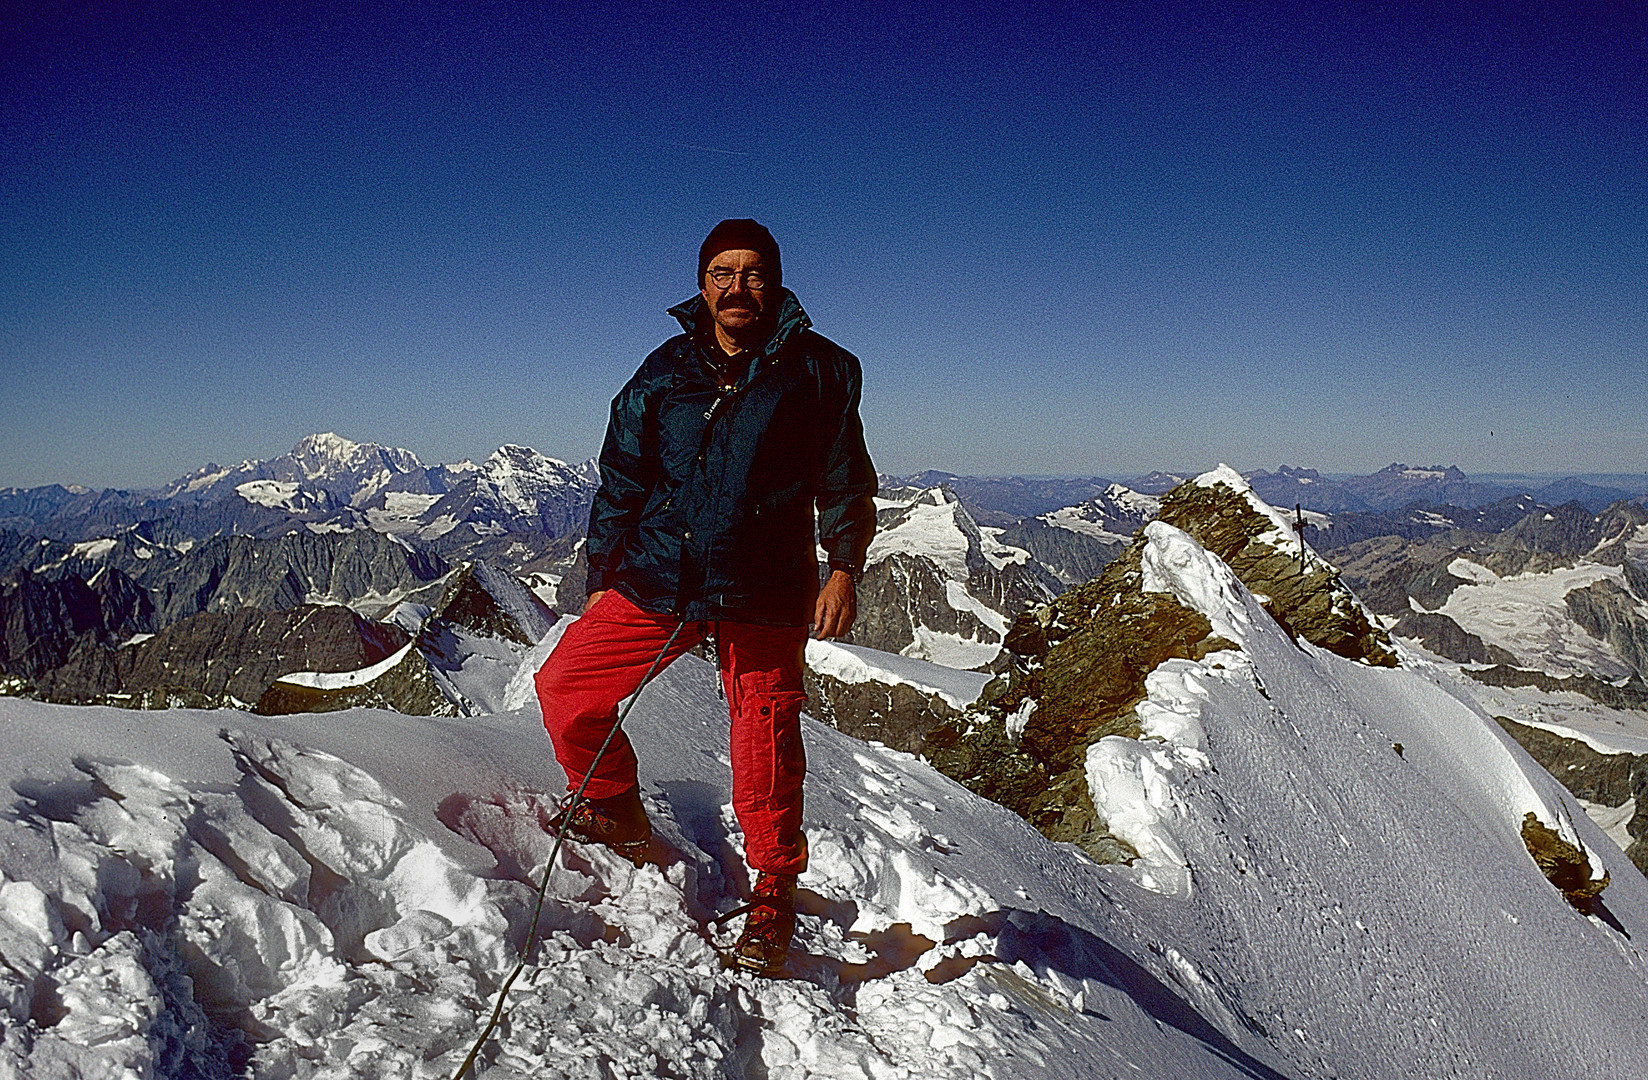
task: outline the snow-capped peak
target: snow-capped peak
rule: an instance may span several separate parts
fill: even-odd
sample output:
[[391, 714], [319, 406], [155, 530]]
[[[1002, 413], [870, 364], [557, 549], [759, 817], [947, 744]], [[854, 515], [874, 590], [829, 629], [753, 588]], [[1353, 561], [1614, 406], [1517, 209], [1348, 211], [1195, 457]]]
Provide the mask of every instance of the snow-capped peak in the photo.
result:
[[423, 470], [422, 463], [411, 451], [374, 443], [357, 443], [330, 432], [310, 435], [299, 441], [289, 457], [307, 479], [324, 481], [342, 478], [367, 480], [361, 497], [369, 496], [395, 475]]

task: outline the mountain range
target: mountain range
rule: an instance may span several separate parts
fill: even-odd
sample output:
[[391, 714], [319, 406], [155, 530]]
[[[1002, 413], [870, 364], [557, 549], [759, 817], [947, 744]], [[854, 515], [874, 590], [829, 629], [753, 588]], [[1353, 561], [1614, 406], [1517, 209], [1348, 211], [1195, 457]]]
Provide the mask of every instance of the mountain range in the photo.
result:
[[[1642, 791], [1636, 762], [1557, 741], [1530, 756], [1551, 725], [1518, 732], [1484, 706], [1454, 666], [1403, 642], [1239, 475], [1218, 469], [1165, 492], [1154, 517], [1093, 580], [1015, 614], [1003, 639], [1007, 665], [993, 678], [852, 645], [808, 649], [815, 671], [870, 697], [878, 677], [964, 715], [927, 733], [924, 760], [806, 720], [809, 866], [799, 883], [797, 936], [783, 979], [757, 980], [720, 962], [749, 885], [731, 800], [725, 713], [711, 665], [687, 655], [638, 695], [627, 725], [655, 838], [641, 867], [596, 846], [553, 847], [544, 827], [559, 787], [531, 682], [568, 620], [516, 630], [535, 645], [471, 670], [466, 715], [411, 715], [359, 698], [320, 716], [179, 707], [148, 714], [0, 698], [0, 775], [16, 797], [0, 831], [0, 1074], [23, 1076], [452, 1076], [510, 980], [501, 1025], [477, 1052], [484, 1075], [819, 1079], [1150, 1076], [1261, 1080], [1382, 1080], [1405, 1076], [1567, 1080], [1637, 1076], [1648, 1049], [1646, 881], [1588, 805]], [[1555, 606], [1581, 578], [1627, 585], [1641, 527], [1543, 511], [1512, 538], [1447, 558], [1444, 609], [1470, 591], [1532, 589]], [[960, 608], [982, 601], [989, 570], [1028, 566], [940, 486], [885, 497], [894, 566], [931, 557]], [[452, 572], [434, 605], [405, 600], [390, 621], [508, 636], [502, 614], [531, 618], [524, 588], [474, 569]], [[311, 675], [287, 685], [346, 695], [367, 681]], [[508, 975], [532, 926], [540, 933], [519, 981]]]

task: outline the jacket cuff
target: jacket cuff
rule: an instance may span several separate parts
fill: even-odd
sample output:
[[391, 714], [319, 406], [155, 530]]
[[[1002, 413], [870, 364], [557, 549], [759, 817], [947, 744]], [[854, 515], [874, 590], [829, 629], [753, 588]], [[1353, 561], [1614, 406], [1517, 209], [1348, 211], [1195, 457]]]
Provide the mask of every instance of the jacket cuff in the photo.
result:
[[832, 572], [839, 571], [847, 573], [852, 579], [855, 585], [863, 578], [863, 565], [854, 565], [846, 560], [831, 558], [828, 562], [828, 567]]
[[586, 595], [605, 590], [610, 587], [609, 579], [611, 575], [607, 567], [591, 564], [587, 573], [585, 588]]

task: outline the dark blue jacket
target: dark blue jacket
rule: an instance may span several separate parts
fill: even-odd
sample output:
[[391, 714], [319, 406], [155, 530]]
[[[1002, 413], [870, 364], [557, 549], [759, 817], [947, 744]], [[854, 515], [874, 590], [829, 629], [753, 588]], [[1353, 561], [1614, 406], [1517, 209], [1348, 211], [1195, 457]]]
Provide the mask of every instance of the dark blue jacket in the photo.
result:
[[612, 403], [588, 533], [589, 592], [615, 587], [645, 610], [696, 620], [717, 618], [788, 626], [811, 623], [819, 582], [813, 511], [817, 504], [817, 538], [831, 568], [860, 572], [875, 525], [876, 472], [865, 447], [858, 409], [862, 376], [857, 358], [810, 329], [810, 321], [791, 292], [782, 289], [773, 336], [732, 373], [720, 374], [709, 359], [729, 360], [714, 343], [713, 325], [700, 295], [670, 310], [686, 330], [651, 353]]

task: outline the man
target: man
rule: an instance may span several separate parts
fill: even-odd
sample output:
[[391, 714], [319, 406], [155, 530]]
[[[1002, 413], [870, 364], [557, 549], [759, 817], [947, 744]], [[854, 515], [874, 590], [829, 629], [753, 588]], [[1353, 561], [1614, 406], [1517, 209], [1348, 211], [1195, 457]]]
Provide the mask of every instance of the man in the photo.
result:
[[[809, 622], [820, 638], [846, 634], [856, 614], [855, 585], [874, 529], [876, 477], [858, 415], [861, 375], [858, 359], [811, 330], [810, 321], [783, 281], [779, 248], [767, 229], [751, 219], [730, 219], [717, 225], [699, 250], [698, 295], [670, 310], [685, 330], [650, 354], [613, 402], [588, 533], [588, 603], [536, 677], [544, 719], [571, 791], [588, 776], [587, 800], [556, 818], [570, 839], [603, 844], [640, 863], [652, 832], [639, 796], [635, 754], [621, 730], [596, 763], [621, 700], [635, 691], [656, 659], [665, 665], [699, 641], [712, 637], [731, 716], [733, 802], [755, 877], [752, 906], [733, 956], [741, 966], [771, 976], [781, 967], [794, 930], [794, 883], [808, 861], [801, 819], [805, 759], [801, 741], [802, 655]], [[815, 539], [827, 555], [829, 575], [820, 588], [815, 548]]]

